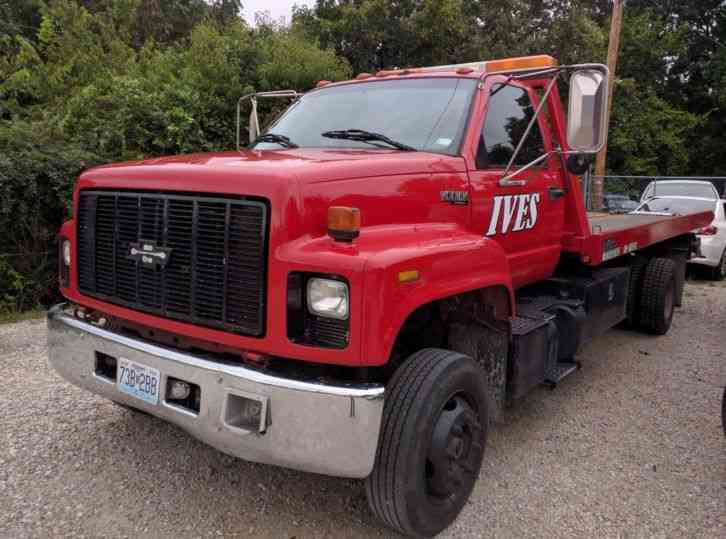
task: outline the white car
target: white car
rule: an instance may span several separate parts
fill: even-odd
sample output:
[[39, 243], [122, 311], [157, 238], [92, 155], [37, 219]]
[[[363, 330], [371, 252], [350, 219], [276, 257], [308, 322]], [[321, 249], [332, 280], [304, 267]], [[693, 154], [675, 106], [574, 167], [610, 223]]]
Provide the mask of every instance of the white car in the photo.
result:
[[[726, 201], [719, 198], [708, 198], [697, 196], [663, 196], [657, 195], [643, 202], [633, 213], [650, 212], [665, 214], [679, 215], [701, 211], [713, 210], [715, 218], [708, 226], [696, 231], [701, 241], [701, 256], [691, 258], [688, 263], [710, 267], [714, 279], [721, 280], [726, 276]], [[657, 182], [661, 184], [667, 182]], [[699, 190], [699, 194], [704, 192]]]
[[661, 180], [651, 182], [647, 185], [640, 198], [641, 203], [649, 199], [657, 196], [662, 197], [692, 197], [716, 200], [719, 199], [719, 194], [711, 181], [695, 180]]

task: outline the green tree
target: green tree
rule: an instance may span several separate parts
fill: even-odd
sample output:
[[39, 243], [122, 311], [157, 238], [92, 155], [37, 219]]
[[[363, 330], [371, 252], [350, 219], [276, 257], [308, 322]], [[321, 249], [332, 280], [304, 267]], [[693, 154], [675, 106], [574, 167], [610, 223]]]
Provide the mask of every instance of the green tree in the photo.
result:
[[653, 89], [642, 87], [632, 79], [620, 82], [615, 93], [608, 156], [608, 168], [611, 173], [631, 175], [689, 175], [690, 152], [686, 142], [689, 136], [700, 124], [698, 116], [673, 106], [657, 95]]

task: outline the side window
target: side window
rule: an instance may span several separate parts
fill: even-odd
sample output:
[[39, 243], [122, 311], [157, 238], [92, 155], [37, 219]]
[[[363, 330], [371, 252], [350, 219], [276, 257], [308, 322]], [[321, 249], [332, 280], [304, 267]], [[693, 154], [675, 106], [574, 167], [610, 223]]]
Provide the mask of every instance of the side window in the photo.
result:
[[[495, 167], [506, 167], [534, 114], [534, 108], [526, 90], [518, 87], [507, 85], [493, 85], [491, 92], [487, 115], [483, 128], [477, 152], [477, 164], [478, 168]], [[544, 145], [538, 123], [535, 123], [527, 137], [514, 163], [516, 165], [523, 165], [528, 163], [544, 154]]]

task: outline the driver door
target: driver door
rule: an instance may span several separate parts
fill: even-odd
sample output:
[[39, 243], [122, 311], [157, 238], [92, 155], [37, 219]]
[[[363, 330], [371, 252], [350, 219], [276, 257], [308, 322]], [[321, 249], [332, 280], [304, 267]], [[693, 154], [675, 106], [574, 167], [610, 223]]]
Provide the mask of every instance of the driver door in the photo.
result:
[[[525, 132], [539, 102], [534, 88], [515, 82], [502, 82], [501, 78], [490, 81], [484, 88], [485, 112], [476, 149], [476, 169], [470, 171], [473, 200], [473, 226], [475, 230], [499, 243], [507, 255], [515, 288], [549, 276], [559, 260], [564, 219], [564, 203], [561, 165], [557, 156], [551, 156], [541, 163], [518, 174], [511, 181], [503, 180], [506, 168]], [[525, 138], [508, 175], [552, 149], [548, 123], [544, 109]]]

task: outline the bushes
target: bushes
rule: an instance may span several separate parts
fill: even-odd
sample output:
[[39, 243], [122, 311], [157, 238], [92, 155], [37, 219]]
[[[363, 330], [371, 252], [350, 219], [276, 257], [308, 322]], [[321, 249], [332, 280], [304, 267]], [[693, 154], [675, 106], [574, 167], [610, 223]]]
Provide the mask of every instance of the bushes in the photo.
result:
[[[71, 194], [76, 178], [83, 169], [99, 163], [178, 153], [227, 150], [234, 148], [236, 100], [245, 92], [283, 87], [305, 90], [320, 80], [348, 78], [349, 66], [330, 52], [292, 31], [268, 26], [250, 30], [240, 18], [211, 16], [190, 25], [190, 32], [162, 45], [152, 40], [155, 33], [137, 10], [150, 7], [144, 0], [97, 2], [92, 13], [75, 0], [57, 0], [38, 5], [40, 23], [34, 35], [0, 34], [0, 230], [0, 313], [34, 308], [57, 299], [55, 235], [61, 223], [70, 216]], [[168, 10], [173, 8], [174, 0], [164, 0]], [[153, 36], [139, 44], [139, 35]], [[212, 3], [223, 7], [230, 2]]]
[[74, 180], [82, 169], [101, 161], [101, 157], [65, 142], [59, 133], [53, 136], [36, 124], [22, 121], [0, 123], [0, 231], [0, 313], [36, 308], [39, 304], [51, 302], [55, 295], [55, 236], [61, 222], [70, 215], [70, 202]]

